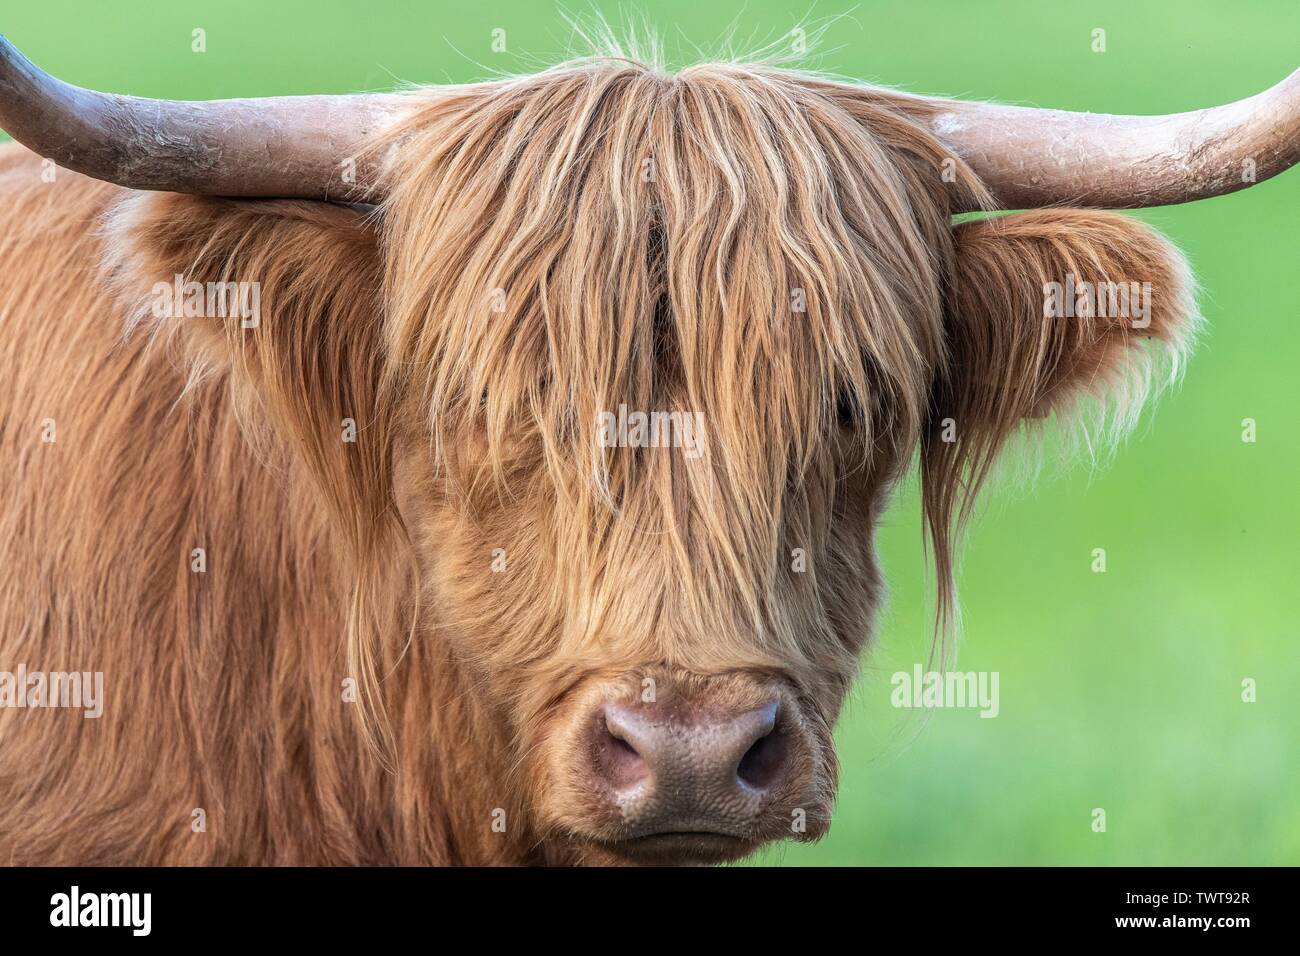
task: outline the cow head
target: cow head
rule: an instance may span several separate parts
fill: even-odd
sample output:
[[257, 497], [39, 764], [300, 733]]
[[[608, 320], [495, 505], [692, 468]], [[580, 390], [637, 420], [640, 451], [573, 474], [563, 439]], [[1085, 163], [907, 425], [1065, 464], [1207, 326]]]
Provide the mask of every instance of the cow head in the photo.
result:
[[[1178, 119], [1087, 117], [916, 98], [769, 68], [700, 65], [673, 76], [619, 59], [595, 59], [517, 79], [389, 97], [213, 105], [244, 121], [242, 137], [212, 149], [220, 124], [197, 103], [159, 114], [187, 127], [190, 164], [124, 166], [112, 131], [58, 159], [123, 184], [192, 194], [134, 194], [110, 223], [111, 272], [128, 297], [164, 276], [260, 281], [262, 322], [173, 329], [196, 367], [228, 375], [249, 416], [269, 421], [311, 474], [356, 567], [351, 663], [370, 686], [371, 722], [397, 751], [412, 746], [410, 722], [385, 722], [383, 673], [408, 635], [441, 643], [504, 750], [495, 757], [530, 830], [560, 858], [646, 861], [731, 860], [774, 838], [815, 839], [828, 828], [836, 774], [831, 732], [883, 596], [871, 536], [891, 489], [917, 452], [943, 610], [951, 600], [952, 535], [998, 452], [1016, 431], [1092, 395], [1127, 413], [1138, 407], [1160, 359], [1184, 353], [1195, 316], [1182, 257], [1143, 224], [1114, 214], [1059, 209], [950, 224], [953, 213], [1009, 204], [1137, 205], [1178, 201], [1235, 189], [1225, 127], [1254, 147], [1259, 180], [1295, 161], [1295, 82], [1263, 101], [1203, 115], [1210, 144], [1191, 144]], [[1129, 313], [1045, 314], [1051, 287], [1136, 289]], [[374, 209], [310, 202], [205, 198], [195, 193], [327, 199], [350, 191]], [[375, 610], [398, 580], [414, 616]], [[79, 91], [78, 115], [132, 108]], [[1245, 121], [1263, 111], [1288, 116], [1290, 137]], [[356, 443], [338, 440], [342, 420], [358, 423]]]

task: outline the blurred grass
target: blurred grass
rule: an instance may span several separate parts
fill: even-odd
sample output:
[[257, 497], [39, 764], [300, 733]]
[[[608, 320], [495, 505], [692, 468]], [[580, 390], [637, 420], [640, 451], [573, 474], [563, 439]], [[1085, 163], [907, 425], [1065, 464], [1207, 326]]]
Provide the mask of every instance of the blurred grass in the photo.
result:
[[[1300, 862], [1300, 662], [1297, 540], [1300, 529], [1300, 388], [1294, 371], [1300, 348], [1300, 170], [1232, 197], [1141, 214], [1187, 251], [1201, 284], [1207, 331], [1180, 391], [1165, 400], [1108, 468], [1060, 468], [1032, 493], [996, 496], [970, 538], [962, 581], [966, 631], [957, 667], [1001, 673], [1001, 716], [989, 721], [968, 710], [908, 718], [888, 706], [890, 673], [927, 659], [929, 615], [914, 487], [905, 489], [881, 533], [883, 555], [894, 592], [873, 654], [838, 732], [843, 781], [832, 835], [816, 846], [774, 848], [760, 862], [796, 864], [1294, 864]], [[1229, 5], [1209, 0], [1163, 0], [1141, 4], [1104, 0], [1082, 7], [1033, 0], [825, 3], [761, 0], [721, 4], [666, 0], [651, 5], [571, 4], [567, 12], [648, 24], [664, 39], [672, 61], [692, 58], [692, 49], [753, 48], [778, 39], [804, 18], [829, 18], [813, 66], [906, 89], [1093, 111], [1168, 113], [1253, 95], [1300, 65], [1300, 5], [1288, 0]], [[0, 28], [42, 68], [79, 85], [140, 95], [196, 98], [383, 89], [398, 81], [436, 83], [528, 69], [571, 48], [562, 9], [537, 0], [492, 0], [476, 5], [410, 0], [371, 3], [318, 0], [94, 3], [5, 1]], [[1258, 443], [1242, 444], [1239, 423], [1248, 416], [1258, 421]], [[1088, 568], [1095, 546], [1108, 552], [1108, 573], [1096, 576]], [[1239, 701], [1244, 677], [1258, 681], [1258, 703]], [[1107, 833], [1090, 831], [1092, 808], [1107, 810]], [[1106, 29], [1107, 53], [1091, 53], [1091, 30]], [[508, 53], [491, 53], [492, 30], [505, 29]], [[206, 30], [207, 53], [191, 53], [192, 29]]]

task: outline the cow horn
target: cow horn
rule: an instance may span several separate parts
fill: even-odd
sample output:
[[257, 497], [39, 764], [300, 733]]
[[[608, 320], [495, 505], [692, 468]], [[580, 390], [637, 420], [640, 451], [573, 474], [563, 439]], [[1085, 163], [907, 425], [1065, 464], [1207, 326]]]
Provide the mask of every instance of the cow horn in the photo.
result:
[[135, 189], [160, 190], [209, 195], [327, 199], [367, 199], [374, 191], [379, 173], [372, 160], [357, 154], [368, 137], [397, 116], [406, 100], [399, 94], [315, 95], [191, 102], [139, 98], [90, 91], [61, 82], [38, 69], [5, 38], [0, 35], [0, 126], [25, 146], [63, 166], [92, 177]]
[[[379, 176], [373, 162], [358, 154], [367, 138], [397, 117], [406, 101], [400, 94], [294, 96], [198, 102], [156, 100], [100, 93], [65, 84], [40, 70], [0, 35], [0, 126], [29, 148], [81, 173], [129, 187], [214, 195], [370, 199]], [[1130, 208], [1174, 204], [1232, 192], [1276, 175], [1300, 160], [1300, 74], [1300, 70], [1262, 94], [1219, 107], [1161, 117], [1082, 113], [948, 100], [930, 100], [932, 128], [982, 179], [1004, 208], [1031, 208], [1054, 205]]]
[[1135, 208], [1182, 203], [1229, 193], [1277, 175], [1300, 160], [1300, 73], [1299, 69], [1273, 87], [1252, 97], [1222, 106], [1178, 114], [1141, 116], [1082, 113], [948, 100], [932, 101], [931, 129], [978, 174], [1004, 208], [1022, 209], [1058, 205], [1110, 208]]

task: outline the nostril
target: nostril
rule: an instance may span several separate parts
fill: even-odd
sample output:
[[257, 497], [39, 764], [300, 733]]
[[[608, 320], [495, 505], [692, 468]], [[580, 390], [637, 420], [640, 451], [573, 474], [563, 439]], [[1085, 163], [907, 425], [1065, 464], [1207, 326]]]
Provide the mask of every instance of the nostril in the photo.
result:
[[620, 794], [620, 799], [633, 791], [650, 800], [666, 782], [670, 790], [657, 795], [667, 803], [752, 796], [775, 789], [787, 775], [796, 744], [780, 716], [779, 702], [773, 701], [752, 710], [728, 715], [714, 711], [693, 712], [682, 706], [667, 713], [650, 708], [630, 707], [611, 702], [597, 709], [590, 727], [592, 766], [600, 785]]
[[649, 776], [649, 768], [640, 752], [622, 736], [622, 728], [607, 714], [602, 714], [598, 718], [595, 730], [595, 759], [602, 778], [615, 790], [627, 789]]
[[785, 765], [789, 748], [787, 738], [774, 729], [756, 741], [744, 754], [737, 768], [737, 776], [741, 782], [754, 789], [768, 789], [780, 778]]

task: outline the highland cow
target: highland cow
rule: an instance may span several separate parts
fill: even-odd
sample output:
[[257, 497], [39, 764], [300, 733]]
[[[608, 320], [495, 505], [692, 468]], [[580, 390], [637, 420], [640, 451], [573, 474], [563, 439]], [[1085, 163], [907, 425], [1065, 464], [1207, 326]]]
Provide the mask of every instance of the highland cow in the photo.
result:
[[[829, 827], [837, 773], [831, 734], [884, 596], [872, 529], [916, 455], [938, 584], [938, 634], [950, 633], [954, 540], [995, 460], [1013, 435], [1095, 398], [1122, 427], [1189, 353], [1196, 316], [1186, 264], [1172, 245], [1134, 218], [1082, 208], [1171, 204], [1231, 191], [1284, 170], [1300, 156], [1300, 74], [1244, 103], [1169, 118], [1075, 114], [919, 97], [763, 65], [705, 64], [673, 73], [614, 55], [569, 62], [536, 75], [398, 94], [183, 103], [96, 94], [52, 80], [0, 38], [0, 124], [21, 143], [0, 151], [0, 669], [104, 674], [102, 712], [0, 707], [0, 860], [17, 864], [480, 864], [727, 861], [780, 838], [815, 840]], [[1066, 286], [1150, 290], [1140, 324], [1112, 311], [1051, 315], [1044, 296]], [[690, 444], [598, 440], [598, 425], [624, 408], [700, 423]], [[257, 322], [235, 309], [157, 307], [162, 289], [256, 284]], [[954, 213], [1025, 209], [953, 223]]]

